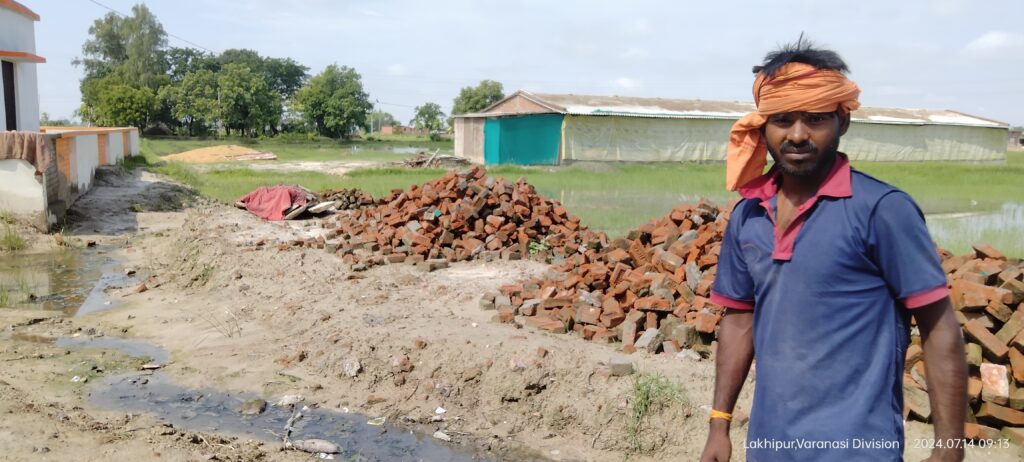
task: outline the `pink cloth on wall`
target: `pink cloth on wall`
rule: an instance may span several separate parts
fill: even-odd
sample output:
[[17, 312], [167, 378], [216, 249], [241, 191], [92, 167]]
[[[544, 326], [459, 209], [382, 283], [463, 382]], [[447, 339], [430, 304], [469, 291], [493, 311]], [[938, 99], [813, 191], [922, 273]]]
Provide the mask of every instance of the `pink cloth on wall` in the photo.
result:
[[239, 199], [239, 202], [243, 203], [248, 211], [267, 220], [276, 221], [282, 220], [286, 211], [296, 205], [300, 206], [306, 204], [307, 200], [305, 191], [295, 186], [280, 185], [271, 187], [261, 187]]

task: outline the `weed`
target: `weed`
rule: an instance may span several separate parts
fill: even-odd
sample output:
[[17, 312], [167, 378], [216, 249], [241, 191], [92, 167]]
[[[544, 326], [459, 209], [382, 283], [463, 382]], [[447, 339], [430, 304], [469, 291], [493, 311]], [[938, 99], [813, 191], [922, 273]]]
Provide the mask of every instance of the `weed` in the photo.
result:
[[684, 406], [688, 404], [681, 386], [670, 381], [661, 374], [638, 373], [633, 378], [633, 389], [629, 419], [627, 427], [629, 442], [631, 452], [642, 452], [644, 448], [642, 436], [646, 423], [652, 412], [675, 404]]
[[132, 203], [130, 207], [130, 210], [135, 213], [141, 213], [145, 211], [145, 209], [141, 204], [137, 203]]
[[204, 265], [203, 268], [198, 275], [195, 276], [194, 281], [198, 283], [199, 286], [206, 286], [213, 277], [216, 271], [216, 267], [211, 265]]
[[237, 336], [241, 336], [242, 330], [238, 318], [229, 310], [225, 309], [224, 312], [227, 315], [224, 320], [218, 319], [213, 313], [198, 313], [199, 318], [201, 319], [209, 326], [226, 337], [231, 338]]
[[15, 251], [24, 249], [26, 246], [26, 242], [10, 225], [6, 225], [5, 230], [2, 236], [0, 236], [0, 251]]
[[528, 251], [531, 256], [535, 255], [540, 252], [545, 251], [550, 249], [550, 246], [546, 242], [531, 240], [528, 245]]
[[0, 283], [0, 307], [5, 307], [9, 305], [10, 301], [10, 294], [8, 288]]
[[11, 212], [7, 211], [0, 211], [0, 222], [8, 224], [15, 224], [15, 217]]

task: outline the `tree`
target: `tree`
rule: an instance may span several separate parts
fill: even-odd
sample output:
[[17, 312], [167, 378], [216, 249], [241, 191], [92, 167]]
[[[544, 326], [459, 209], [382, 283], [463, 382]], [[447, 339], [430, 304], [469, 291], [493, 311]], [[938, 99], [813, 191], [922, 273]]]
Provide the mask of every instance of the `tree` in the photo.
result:
[[392, 126], [399, 125], [398, 120], [390, 113], [379, 110], [374, 110], [369, 115], [370, 130], [379, 130], [383, 126]]
[[232, 63], [223, 66], [217, 77], [217, 82], [220, 92], [218, 110], [225, 128], [230, 133], [231, 128], [238, 130], [243, 134], [255, 134], [256, 129], [263, 131], [269, 130], [274, 131], [281, 118], [282, 106], [281, 96], [277, 91], [269, 88], [264, 80], [245, 65]]
[[[462, 114], [478, 112], [504, 98], [503, 87], [501, 83], [490, 80], [483, 80], [475, 87], [463, 87], [460, 91], [459, 95], [453, 100], [452, 116]], [[452, 123], [452, 118], [449, 118], [449, 127]]]
[[246, 66], [265, 80], [269, 88], [275, 89], [284, 99], [290, 99], [302, 86], [306, 81], [309, 68], [301, 65], [290, 58], [276, 58], [262, 57], [255, 50], [241, 49], [228, 49], [221, 53], [218, 60], [222, 65], [231, 64], [241, 64]]
[[166, 81], [167, 63], [165, 53], [167, 44], [166, 33], [160, 23], [144, 4], [134, 5], [131, 16], [122, 17], [112, 12], [95, 21], [89, 29], [90, 38], [83, 45], [82, 49], [84, 57], [75, 59], [72, 64], [83, 66], [85, 71], [83, 87], [86, 81], [105, 77], [115, 72], [119, 73], [127, 85], [139, 88], [146, 87], [155, 90]]
[[160, 99], [168, 105], [172, 117], [182, 126], [186, 127], [189, 136], [193, 136], [205, 132], [207, 127], [218, 119], [217, 77], [211, 70], [201, 69], [195, 72], [186, 73], [178, 84], [163, 86], [159, 94]]
[[109, 85], [103, 85], [99, 87], [95, 105], [92, 109], [92, 120], [98, 125], [106, 127], [135, 127], [141, 130], [146, 127], [157, 110], [157, 97], [150, 88], [136, 88], [119, 83]]
[[178, 83], [182, 81], [186, 74], [206, 70], [215, 73], [219, 71], [220, 67], [220, 63], [213, 54], [194, 48], [185, 48], [171, 47], [166, 52], [168, 67], [169, 78], [172, 83]]
[[357, 128], [366, 126], [367, 114], [372, 108], [368, 95], [363, 89], [360, 75], [352, 68], [331, 64], [321, 73], [314, 77], [294, 95], [296, 108], [318, 135], [332, 137], [346, 137]]
[[429, 102], [417, 107], [414, 110], [414, 117], [410, 122], [415, 128], [427, 130], [431, 132], [439, 130], [443, 127], [444, 123], [445, 114], [441, 111], [441, 107], [435, 103]]

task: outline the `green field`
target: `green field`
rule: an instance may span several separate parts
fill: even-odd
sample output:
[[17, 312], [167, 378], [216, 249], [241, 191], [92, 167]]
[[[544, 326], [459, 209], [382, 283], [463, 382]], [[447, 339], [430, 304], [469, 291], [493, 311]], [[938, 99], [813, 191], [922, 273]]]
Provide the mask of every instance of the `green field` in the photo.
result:
[[[565, 167], [528, 167], [502, 166], [489, 168], [490, 174], [513, 180], [523, 177], [544, 195], [561, 201], [590, 227], [617, 236], [650, 219], [662, 216], [680, 202], [695, 202], [703, 197], [724, 206], [736, 195], [723, 189], [724, 164], [670, 164], [596, 164]], [[1024, 242], [1019, 237], [1024, 229], [1024, 153], [1009, 153], [1006, 164], [906, 163], [855, 163], [855, 167], [905, 190], [915, 198], [925, 213], [931, 215], [929, 223], [939, 244], [958, 252], [967, 252], [972, 243], [983, 239], [1013, 255], [1024, 255]], [[356, 187], [379, 197], [394, 188], [406, 188], [444, 174], [444, 170], [385, 168], [356, 170], [343, 177], [308, 171], [292, 172], [256, 171], [241, 167], [218, 168], [202, 173], [186, 165], [170, 164], [157, 169], [194, 187], [203, 195], [228, 203], [259, 186], [283, 183], [298, 183], [315, 190], [331, 187]], [[276, 145], [267, 143], [283, 151], [282, 160], [318, 160], [323, 148], [336, 153], [354, 145], [366, 152], [362, 145], [350, 143], [339, 147], [317, 143], [287, 143]], [[155, 156], [191, 149], [206, 141], [143, 140], [142, 148], [150, 162], [159, 161]], [[403, 142], [377, 142], [391, 150]], [[387, 152], [387, 159], [402, 158], [393, 152]], [[949, 216], [940, 214], [973, 214], [977, 216]]]

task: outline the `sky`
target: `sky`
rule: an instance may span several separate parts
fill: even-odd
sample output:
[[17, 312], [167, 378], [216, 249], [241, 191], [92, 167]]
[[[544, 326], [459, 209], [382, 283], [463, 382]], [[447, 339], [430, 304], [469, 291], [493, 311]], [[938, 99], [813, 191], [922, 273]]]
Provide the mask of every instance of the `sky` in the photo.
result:
[[[506, 95], [520, 89], [538, 92], [751, 101], [752, 68], [777, 44], [794, 41], [801, 34], [840, 53], [850, 66], [852, 79], [861, 87], [863, 106], [948, 109], [1024, 126], [1024, 2], [1010, 0], [977, 2], [965, 0], [849, 1], [775, 0], [768, 2], [717, 0], [713, 1], [489, 0], [260, 0], [236, 1], [153, 0], [145, 2], [170, 35], [169, 46], [193, 46], [182, 39], [216, 52], [231, 48], [249, 48], [271, 57], [291, 57], [317, 74], [332, 63], [356, 68], [372, 101], [404, 122], [412, 118], [414, 107], [429, 101], [440, 104], [447, 114], [460, 89], [488, 78], [503, 83]], [[41, 110], [54, 118], [68, 117], [80, 103], [79, 82], [83, 72], [70, 63], [80, 53], [92, 22], [109, 11], [89, 0], [19, 0], [42, 17], [36, 25], [37, 53], [48, 60], [38, 67]], [[138, 0], [95, 0], [126, 14]]]

